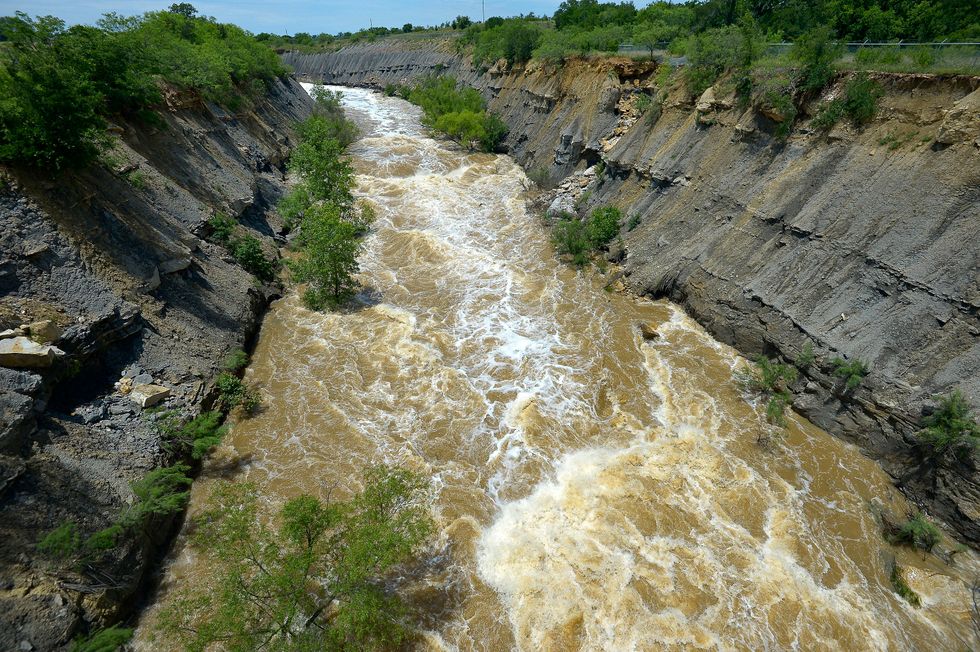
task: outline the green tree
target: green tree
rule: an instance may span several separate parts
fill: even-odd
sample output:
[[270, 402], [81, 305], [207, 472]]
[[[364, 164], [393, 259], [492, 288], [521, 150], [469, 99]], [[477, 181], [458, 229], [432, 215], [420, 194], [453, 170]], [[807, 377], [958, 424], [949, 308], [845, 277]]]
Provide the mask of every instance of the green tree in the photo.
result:
[[605, 206], [594, 209], [587, 224], [588, 238], [593, 248], [597, 249], [605, 246], [618, 235], [622, 216], [621, 210], [614, 206]]
[[258, 518], [258, 495], [253, 484], [220, 483], [195, 521], [192, 543], [216, 571], [215, 589], [185, 587], [161, 616], [161, 629], [187, 650], [201, 651], [216, 643], [230, 650], [281, 649], [374, 649], [404, 644], [412, 630], [409, 611], [400, 599], [383, 588], [382, 582], [397, 565], [410, 561], [420, 553], [433, 530], [427, 507], [427, 483], [420, 476], [399, 468], [376, 467], [367, 471], [363, 490], [348, 501], [325, 503], [312, 496], [300, 496], [284, 504], [274, 525]]
[[169, 6], [168, 11], [172, 13], [181, 15], [189, 19], [195, 18], [197, 14], [197, 9], [190, 3], [182, 2], [184, 3], [174, 3]]
[[834, 73], [834, 63], [840, 56], [842, 52], [842, 47], [833, 41], [831, 29], [826, 26], [819, 26], [798, 37], [790, 51], [790, 57], [801, 65], [800, 76], [801, 87], [805, 90], [820, 90], [830, 81]]
[[642, 24], [634, 33], [633, 40], [635, 44], [649, 49], [651, 58], [654, 56], [654, 50], [663, 42], [671, 40], [675, 33], [666, 23], [660, 22]]
[[918, 434], [919, 441], [927, 447], [930, 455], [939, 457], [951, 451], [955, 457], [963, 459], [968, 458], [980, 443], [980, 426], [972, 415], [970, 406], [960, 391], [956, 390], [940, 399], [939, 407], [923, 420], [923, 428]]
[[303, 248], [300, 257], [289, 264], [296, 281], [310, 283], [304, 295], [304, 302], [312, 309], [318, 310], [331, 305], [337, 305], [349, 296], [356, 287], [354, 276], [359, 270], [357, 258], [361, 249], [357, 225], [342, 219], [338, 207], [330, 204], [320, 204], [309, 209], [301, 224], [301, 241]]

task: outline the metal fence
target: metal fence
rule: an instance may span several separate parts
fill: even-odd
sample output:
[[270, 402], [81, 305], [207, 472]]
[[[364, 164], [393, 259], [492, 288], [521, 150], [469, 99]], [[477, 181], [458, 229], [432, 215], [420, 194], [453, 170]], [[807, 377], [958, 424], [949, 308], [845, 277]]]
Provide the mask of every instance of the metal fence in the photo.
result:
[[[932, 66], [974, 69], [980, 73], [980, 42], [908, 42], [904, 41], [892, 42], [881, 42], [865, 41], [841, 43], [845, 50], [843, 61], [853, 61], [865, 58], [868, 63], [886, 65], [901, 66], [906, 58], [910, 58], [919, 68], [927, 69]], [[627, 42], [619, 45], [619, 54], [630, 56], [642, 56], [651, 54], [650, 48]], [[684, 63], [685, 57], [671, 57], [666, 50], [668, 42], [657, 43], [652, 55], [659, 60], [670, 59], [672, 63]], [[794, 44], [790, 42], [766, 43], [766, 55], [777, 56], [787, 53]], [[863, 49], [868, 55], [858, 55]]]

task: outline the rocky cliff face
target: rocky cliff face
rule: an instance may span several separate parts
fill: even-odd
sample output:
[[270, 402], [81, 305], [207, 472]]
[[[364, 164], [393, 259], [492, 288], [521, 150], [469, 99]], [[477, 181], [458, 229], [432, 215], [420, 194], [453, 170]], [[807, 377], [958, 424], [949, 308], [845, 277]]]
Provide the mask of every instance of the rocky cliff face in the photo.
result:
[[[842, 123], [826, 135], [812, 130], [804, 112], [785, 143], [774, 137], [776, 122], [751, 108], [741, 110], [731, 94], [715, 88], [696, 101], [678, 87], [670, 88], [662, 109], [638, 116], [636, 97], [654, 92], [654, 66], [621, 60], [571, 62], [559, 69], [536, 66], [509, 71], [496, 68], [480, 74], [445, 43], [413, 49], [382, 42], [319, 55], [284, 54], [284, 60], [308, 81], [380, 87], [387, 83], [404, 83], [421, 74], [445, 72], [482, 91], [511, 129], [506, 145], [535, 177], [554, 181], [601, 161], [572, 185], [585, 208], [609, 202], [631, 217], [614, 252], [628, 286], [639, 294], [674, 298], [719, 338], [747, 354], [795, 360], [808, 342], [818, 356], [795, 388], [794, 407], [820, 426], [854, 442], [883, 465], [905, 492], [974, 545], [980, 542], [980, 485], [973, 463], [932, 468], [918, 462], [914, 436], [923, 413], [935, 405], [935, 396], [960, 388], [976, 408], [980, 402], [980, 78], [876, 74], [885, 91], [877, 117], [862, 130]], [[837, 356], [865, 362], [872, 371], [857, 390], [849, 392], [832, 372], [831, 360]], [[844, 80], [840, 79], [807, 107], [840, 94]]]
[[[153, 524], [144, 535], [122, 543], [112, 570], [62, 569], [37, 555], [35, 544], [48, 532], [70, 519], [86, 534], [105, 527], [133, 498], [130, 484], [154, 468], [172, 461], [153, 422], [157, 417], [141, 407], [139, 392], [124, 393], [119, 387], [156, 386], [160, 408], [192, 415], [208, 402], [214, 376], [228, 352], [245, 346], [257, 329], [263, 309], [278, 289], [261, 286], [220, 247], [205, 240], [208, 219], [219, 212], [236, 218], [276, 256], [277, 218], [270, 208], [285, 189], [283, 162], [292, 143], [291, 124], [308, 116], [311, 102], [298, 82], [277, 82], [264, 97], [233, 114], [193, 97], [170, 93], [159, 124], [121, 123], [112, 128], [114, 144], [99, 166], [53, 178], [23, 170], [4, 170], [0, 188], [0, 424], [0, 649], [48, 650], [65, 646], [80, 624], [113, 621], [135, 607], [135, 594], [151, 562], [174, 527], [170, 521]], [[32, 349], [18, 358], [11, 353], [16, 347]]]

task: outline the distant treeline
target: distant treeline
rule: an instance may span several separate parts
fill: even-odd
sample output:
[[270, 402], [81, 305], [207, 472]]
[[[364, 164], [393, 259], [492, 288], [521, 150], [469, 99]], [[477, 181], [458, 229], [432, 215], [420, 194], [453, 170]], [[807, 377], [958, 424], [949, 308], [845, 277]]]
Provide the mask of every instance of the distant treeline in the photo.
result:
[[474, 62], [479, 65], [505, 59], [511, 64], [536, 59], [559, 60], [570, 56], [601, 52], [616, 52], [621, 44], [628, 42], [651, 51], [664, 46], [679, 54], [687, 54], [692, 42], [702, 36], [749, 24], [761, 42], [791, 41], [819, 29], [827, 31], [831, 40], [844, 41], [980, 41], [980, 16], [974, 0], [714, 0], [681, 3], [655, 2], [639, 10], [630, 2], [599, 2], [595, 0], [565, 0], [550, 21], [526, 17], [504, 19], [496, 17], [468, 26], [460, 40], [460, 47], [472, 47]]
[[106, 137], [107, 119], [117, 115], [160, 121], [151, 108], [161, 104], [163, 86], [199, 93], [202, 98], [236, 109], [252, 97], [265, 92], [266, 84], [287, 71], [273, 51], [237, 26], [198, 16], [191, 4], [173, 4], [169, 11], [151, 12], [138, 17], [124, 17], [110, 12], [95, 27], [79, 25], [67, 27], [63, 21], [51, 16], [33, 18], [23, 13], [0, 18], [0, 129], [0, 163], [15, 163], [50, 169], [86, 164], [97, 156]]

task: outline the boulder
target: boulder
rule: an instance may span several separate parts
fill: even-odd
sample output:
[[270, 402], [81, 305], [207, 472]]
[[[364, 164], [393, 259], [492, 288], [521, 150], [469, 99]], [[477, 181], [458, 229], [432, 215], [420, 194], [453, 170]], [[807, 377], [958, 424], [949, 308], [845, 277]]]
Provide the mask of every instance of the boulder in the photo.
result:
[[26, 337], [21, 336], [0, 340], [0, 366], [16, 368], [43, 368], [50, 367], [57, 357], [64, 355], [63, 351], [53, 346], [39, 344]]
[[656, 340], [660, 338], [660, 334], [651, 326], [646, 323], [642, 322], [638, 325], [642, 336], [645, 341], [651, 341]]
[[142, 408], [147, 408], [159, 404], [171, 395], [171, 389], [157, 385], [145, 384], [135, 386], [129, 394], [130, 399]]
[[961, 142], [965, 142], [980, 136], [980, 88], [960, 100], [951, 109], [947, 110], [936, 136], [936, 142], [945, 145], [951, 145]]
[[32, 323], [27, 326], [27, 330], [31, 338], [37, 342], [46, 343], [50, 343], [56, 341], [63, 333], [63, 329], [49, 319], [44, 319]]
[[0, 340], [5, 339], [24, 336], [27, 334], [22, 328], [18, 327], [19, 328], [7, 329], [0, 332]]

